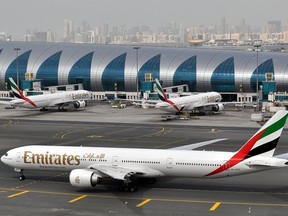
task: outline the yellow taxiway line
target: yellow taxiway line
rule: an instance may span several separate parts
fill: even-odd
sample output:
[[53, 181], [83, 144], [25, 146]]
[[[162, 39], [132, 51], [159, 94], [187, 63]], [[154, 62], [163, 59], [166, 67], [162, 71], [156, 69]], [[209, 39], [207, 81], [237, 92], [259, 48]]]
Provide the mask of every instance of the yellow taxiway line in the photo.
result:
[[25, 194], [29, 192], [30, 191], [26, 190], [15, 194], [13, 194], [9, 196], [8, 197], [8, 198], [12, 198], [17, 196]]
[[86, 197], [87, 197], [87, 195], [84, 195], [80, 196], [76, 198], [69, 201], [69, 203], [73, 203], [82, 199]]
[[214, 211], [218, 208], [221, 203], [222, 202], [216, 202], [210, 209], [210, 211]]
[[152, 200], [150, 199], [146, 199], [140, 203], [136, 205], [136, 207], [140, 207], [146, 204]]

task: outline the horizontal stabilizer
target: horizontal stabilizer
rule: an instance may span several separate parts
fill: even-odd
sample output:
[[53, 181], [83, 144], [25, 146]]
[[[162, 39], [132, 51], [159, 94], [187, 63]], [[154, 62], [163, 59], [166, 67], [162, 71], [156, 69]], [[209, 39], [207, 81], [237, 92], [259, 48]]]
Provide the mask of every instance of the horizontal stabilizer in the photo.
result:
[[273, 157], [275, 158], [284, 159], [288, 160], [288, 153], [286, 153], [279, 155]]
[[255, 160], [257, 161], [250, 161], [247, 163], [246, 164], [246, 165], [251, 166], [258, 166], [273, 167], [277, 167], [274, 163], [274, 165], [269, 163], [265, 161]]

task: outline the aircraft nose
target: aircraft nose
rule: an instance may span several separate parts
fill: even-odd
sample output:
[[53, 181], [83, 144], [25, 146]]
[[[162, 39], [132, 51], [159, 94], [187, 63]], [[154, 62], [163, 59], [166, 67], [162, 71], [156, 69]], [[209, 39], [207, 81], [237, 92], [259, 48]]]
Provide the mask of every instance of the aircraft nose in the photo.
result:
[[7, 155], [8, 157], [7, 152], [6, 154], [1, 156], [1, 161], [6, 164], [7, 162]]

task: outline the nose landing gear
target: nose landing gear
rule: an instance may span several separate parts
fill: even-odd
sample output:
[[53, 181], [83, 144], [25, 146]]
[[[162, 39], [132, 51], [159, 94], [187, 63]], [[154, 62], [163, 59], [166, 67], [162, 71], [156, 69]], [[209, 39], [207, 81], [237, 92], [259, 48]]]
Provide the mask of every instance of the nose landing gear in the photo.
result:
[[19, 179], [20, 181], [25, 180], [25, 175], [24, 177], [23, 170], [22, 169], [14, 168], [14, 171], [19, 173], [20, 174]]

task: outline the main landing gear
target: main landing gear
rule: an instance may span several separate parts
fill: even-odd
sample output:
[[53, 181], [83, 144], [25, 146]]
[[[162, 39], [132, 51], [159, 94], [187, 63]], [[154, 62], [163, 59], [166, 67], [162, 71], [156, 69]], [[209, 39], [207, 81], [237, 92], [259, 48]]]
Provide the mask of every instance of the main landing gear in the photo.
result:
[[41, 112], [46, 111], [48, 111], [48, 109], [44, 107], [40, 109]]
[[137, 191], [138, 188], [136, 184], [134, 183], [136, 182], [129, 181], [126, 181], [122, 182], [122, 183], [119, 188], [120, 191], [130, 192], [134, 192]]
[[25, 175], [24, 177], [23, 170], [21, 169], [15, 168], [14, 171], [18, 172], [20, 174], [19, 179], [20, 181], [25, 180]]
[[64, 107], [63, 105], [59, 106], [58, 105], [58, 110], [59, 112], [63, 112], [67, 111]]

